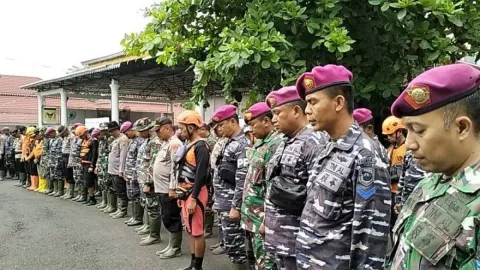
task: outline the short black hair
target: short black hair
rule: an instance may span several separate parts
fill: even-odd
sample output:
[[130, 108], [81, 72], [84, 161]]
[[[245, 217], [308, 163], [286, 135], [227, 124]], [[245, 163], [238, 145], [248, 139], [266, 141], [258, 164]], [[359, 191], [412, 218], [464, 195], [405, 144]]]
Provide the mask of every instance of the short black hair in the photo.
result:
[[171, 126], [173, 123], [173, 122], [170, 118], [166, 117], [160, 117], [155, 120], [155, 125], [161, 126], [170, 124]]
[[270, 111], [266, 113], [261, 116], [261, 120], [263, 120], [265, 118], [269, 118], [271, 120], [273, 119], [273, 115], [271, 111]]
[[296, 106], [299, 106], [300, 107], [302, 112], [305, 113], [305, 112], [307, 105], [306, 101], [304, 100], [296, 100], [298, 101], [294, 101], [290, 103], [292, 107], [292, 108]]
[[327, 95], [331, 98], [333, 98], [339, 95], [343, 96], [347, 105], [347, 109], [349, 114], [352, 114], [354, 109], [354, 94], [353, 87], [349, 85], [338, 85], [340, 86], [336, 86], [330, 87], [324, 90]]
[[231, 117], [229, 118], [232, 119], [232, 118], [237, 122], [235, 123], [239, 123], [239, 118], [238, 114], [236, 114]]
[[472, 94], [464, 98], [446, 105], [443, 107], [444, 121], [444, 129], [448, 130], [453, 121], [457, 118], [459, 114], [463, 112], [470, 118], [473, 123], [474, 127], [474, 132], [479, 135], [480, 131], [480, 91], [478, 90]]

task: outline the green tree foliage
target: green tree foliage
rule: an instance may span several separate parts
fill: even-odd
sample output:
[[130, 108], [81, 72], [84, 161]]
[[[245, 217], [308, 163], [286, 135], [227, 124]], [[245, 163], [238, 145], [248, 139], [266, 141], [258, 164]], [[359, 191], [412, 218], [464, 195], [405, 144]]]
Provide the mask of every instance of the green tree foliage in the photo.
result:
[[427, 67], [453, 62], [467, 55], [475, 55], [480, 49], [480, 1], [434, 0], [301, 0], [294, 1], [275, 0], [166, 0], [147, 9], [146, 16], [152, 19], [142, 32], [126, 35], [122, 43], [127, 53], [134, 55], [152, 55], [160, 65], [171, 66], [191, 64], [195, 74], [192, 103], [204, 99], [204, 88], [214, 80], [223, 85], [226, 98], [231, 100], [239, 95], [235, 90], [251, 83], [250, 102], [260, 99], [271, 90], [281, 86], [294, 84], [298, 75], [316, 65], [336, 63], [345, 65], [353, 71], [357, 101], [362, 101], [382, 107], [390, 103], [385, 102], [398, 94], [407, 81]]

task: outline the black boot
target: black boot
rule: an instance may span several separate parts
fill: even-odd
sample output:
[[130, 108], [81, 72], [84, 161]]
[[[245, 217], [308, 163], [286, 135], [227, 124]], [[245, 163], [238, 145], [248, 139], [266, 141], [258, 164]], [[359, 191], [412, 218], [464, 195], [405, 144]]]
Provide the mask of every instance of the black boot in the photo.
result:
[[134, 202], [133, 203], [133, 210], [134, 208], [133, 214], [133, 218], [131, 222], [127, 223], [127, 226], [135, 226], [142, 225], [143, 223], [144, 208], [140, 205], [140, 202], [136, 201]]
[[24, 179], [26, 179], [26, 174], [22, 172], [19, 172], [19, 181], [15, 186], [19, 187], [23, 186], [24, 183]]
[[96, 205], [97, 203], [95, 196], [94, 194], [93, 196], [89, 196], [89, 199], [87, 205], [90, 206]]
[[83, 197], [85, 197], [85, 201], [82, 202], [82, 204], [88, 204], [89, 200], [88, 188], [84, 186], [82, 190], [83, 194]]

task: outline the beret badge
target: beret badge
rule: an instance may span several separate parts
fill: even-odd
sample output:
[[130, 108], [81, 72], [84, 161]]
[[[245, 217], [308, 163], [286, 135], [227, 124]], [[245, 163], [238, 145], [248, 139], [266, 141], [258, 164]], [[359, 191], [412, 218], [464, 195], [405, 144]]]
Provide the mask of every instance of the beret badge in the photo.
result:
[[252, 113], [248, 112], [244, 114], [244, 119], [248, 121], [250, 121], [252, 118]]
[[268, 98], [267, 101], [270, 106], [270, 107], [274, 107], [277, 103], [275, 98], [271, 97], [273, 98]]
[[407, 103], [414, 109], [418, 109], [422, 107], [431, 101], [430, 96], [430, 89], [426, 86], [412, 86], [407, 90], [407, 94], [404, 98]]
[[313, 77], [309, 75], [305, 75], [304, 79], [303, 80], [303, 85], [306, 91], [309, 91], [315, 88], [315, 82]]
[[221, 119], [217, 116], [216, 116], [211, 119], [215, 122], [217, 122]]

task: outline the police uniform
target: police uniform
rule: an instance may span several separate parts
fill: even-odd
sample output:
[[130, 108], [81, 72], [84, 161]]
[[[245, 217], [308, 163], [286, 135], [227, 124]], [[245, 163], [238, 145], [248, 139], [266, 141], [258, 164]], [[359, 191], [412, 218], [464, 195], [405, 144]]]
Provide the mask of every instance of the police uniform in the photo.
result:
[[[227, 255], [233, 264], [238, 265], [244, 265], [247, 261], [245, 245], [245, 237], [244, 232], [241, 228], [240, 221], [234, 221], [230, 220], [229, 215], [231, 209], [235, 209], [241, 211], [244, 184], [248, 163], [246, 156], [246, 148], [251, 145], [242, 130], [230, 137], [217, 160], [218, 167], [215, 181], [219, 184], [220, 188], [215, 195], [215, 203], [218, 208], [223, 234], [223, 240]], [[212, 118], [213, 123], [218, 123], [231, 118], [237, 114], [235, 105], [224, 105], [215, 111]]]
[[[391, 206], [390, 178], [387, 170], [388, 166], [382, 159], [375, 150], [375, 143], [369, 136], [362, 132], [358, 124], [352, 120], [353, 124], [349, 128], [339, 139], [329, 141], [323, 151], [316, 158], [308, 180], [308, 189], [305, 207], [302, 213], [300, 229], [296, 240], [297, 258], [297, 268], [302, 269], [316, 269], [321, 270], [340, 269], [383, 269], [384, 257], [387, 249]], [[297, 80], [297, 88], [300, 96], [304, 97], [314, 92], [323, 90], [333, 85], [342, 85], [349, 86], [352, 78], [352, 73], [342, 66], [329, 65], [316, 67], [310, 72], [305, 73]]]
[[[419, 183], [404, 205], [393, 230], [395, 243], [388, 265], [391, 269], [454, 269], [463, 270], [479, 268], [480, 256], [478, 240], [480, 233], [478, 222], [480, 215], [480, 190], [479, 179], [480, 165], [479, 161], [474, 161], [456, 174], [448, 177], [441, 173], [437, 173], [430, 175]], [[431, 112], [448, 104], [469, 96], [478, 91], [478, 83], [480, 79], [480, 71], [466, 64], [455, 64], [433, 68], [421, 74], [409, 83], [407, 87], [392, 105], [392, 114], [398, 117], [408, 116], [413, 117]]]
[[[264, 221], [265, 215], [265, 198], [267, 186], [267, 182], [265, 178], [266, 166], [275, 152], [279, 145], [283, 140], [283, 135], [273, 131], [262, 139], [257, 139], [255, 145], [247, 150], [248, 165], [247, 174], [245, 180], [245, 188], [243, 194], [243, 201], [241, 214], [242, 220], [242, 228], [246, 231], [248, 244], [254, 255], [254, 262], [249, 265], [255, 265], [255, 269], [276, 269], [275, 257], [271, 253], [265, 254], [264, 243], [265, 238], [259, 230]], [[245, 112], [244, 119], [247, 124], [250, 121], [270, 113], [270, 109], [264, 101], [253, 105]]]

